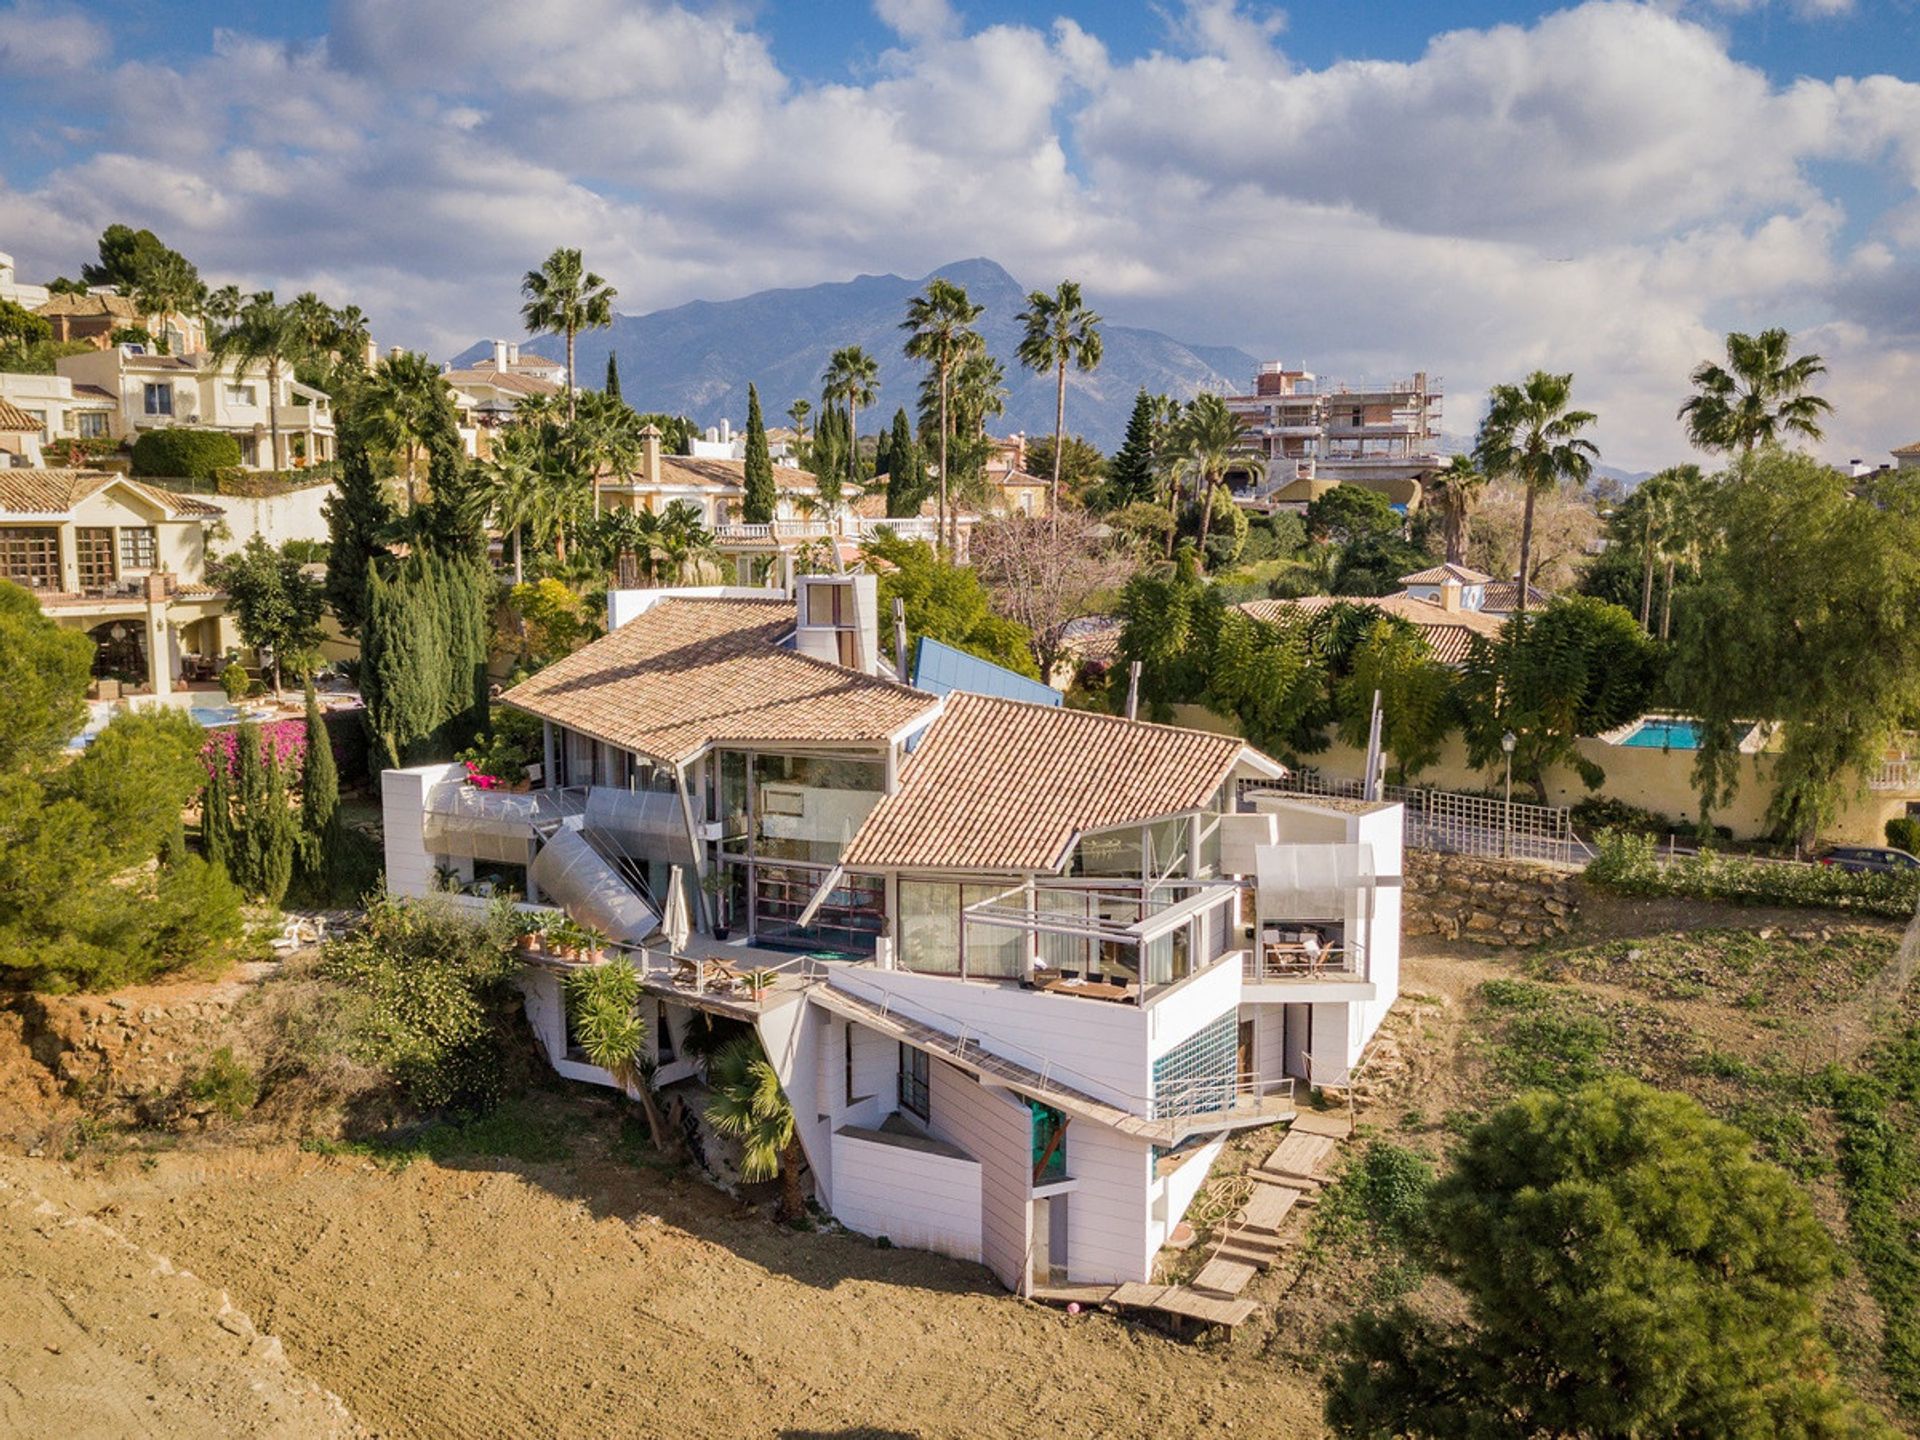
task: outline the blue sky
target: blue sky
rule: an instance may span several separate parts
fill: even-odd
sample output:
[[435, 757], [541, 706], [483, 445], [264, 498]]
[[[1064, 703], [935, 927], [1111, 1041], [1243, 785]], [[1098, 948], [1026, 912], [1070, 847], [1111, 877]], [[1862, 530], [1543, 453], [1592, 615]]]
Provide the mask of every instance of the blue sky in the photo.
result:
[[1079, 277], [1107, 316], [1355, 377], [1425, 369], [1449, 377], [1449, 429], [1471, 430], [1485, 386], [1539, 365], [1574, 371], [1610, 459], [1637, 469], [1677, 459], [1674, 414], [1688, 371], [1728, 328], [1784, 324], [1829, 360], [1835, 458], [1880, 452], [1920, 435], [1920, 0], [1594, 0], [1574, 6], [1165, 0], [1152, 4], [922, 0], [677, 7], [652, 0], [335, 0], [335, 4], [0, 1], [0, 242], [30, 279], [75, 271], [109, 221], [149, 224], [217, 280], [320, 293], [367, 309], [382, 340], [446, 352], [512, 325], [518, 274], [555, 243], [582, 245], [632, 310], [990, 255], [1031, 285]]

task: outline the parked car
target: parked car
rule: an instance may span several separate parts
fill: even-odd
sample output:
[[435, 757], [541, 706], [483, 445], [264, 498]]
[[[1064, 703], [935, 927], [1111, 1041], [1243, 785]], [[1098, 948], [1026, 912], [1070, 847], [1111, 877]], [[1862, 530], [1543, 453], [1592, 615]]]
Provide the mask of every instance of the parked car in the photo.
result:
[[1819, 864], [1840, 869], [1850, 873], [1889, 872], [1920, 870], [1920, 858], [1906, 851], [1889, 847], [1855, 846], [1840, 846], [1832, 849], [1820, 858]]

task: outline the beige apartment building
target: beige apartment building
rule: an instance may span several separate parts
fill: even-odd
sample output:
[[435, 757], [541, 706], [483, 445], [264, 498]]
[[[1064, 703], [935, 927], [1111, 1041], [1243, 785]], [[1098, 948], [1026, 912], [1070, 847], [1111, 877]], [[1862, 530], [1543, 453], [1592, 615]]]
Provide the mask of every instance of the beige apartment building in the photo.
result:
[[1447, 462], [1439, 449], [1442, 383], [1422, 370], [1405, 379], [1350, 385], [1326, 381], [1311, 372], [1273, 360], [1262, 365], [1252, 394], [1227, 397], [1227, 407], [1241, 422], [1247, 448], [1267, 460], [1265, 476], [1240, 478], [1233, 487], [1236, 500], [1261, 511], [1302, 506], [1341, 483], [1356, 484], [1384, 493], [1395, 506], [1411, 512], [1421, 504], [1423, 480]]

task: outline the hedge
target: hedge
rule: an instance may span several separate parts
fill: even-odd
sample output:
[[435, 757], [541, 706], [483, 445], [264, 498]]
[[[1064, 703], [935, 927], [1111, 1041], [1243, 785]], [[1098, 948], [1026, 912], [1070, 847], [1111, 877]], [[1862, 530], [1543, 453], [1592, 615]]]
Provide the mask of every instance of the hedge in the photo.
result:
[[240, 498], [268, 498], [335, 481], [339, 473], [338, 462], [330, 461], [283, 471], [265, 471], [249, 470], [239, 466], [222, 467], [215, 476], [215, 493]]
[[1724, 856], [1707, 851], [1662, 862], [1653, 838], [1606, 830], [1597, 837], [1596, 856], [1586, 867], [1585, 878], [1597, 887], [1626, 895], [1683, 897], [1736, 903], [1851, 910], [1903, 919], [1913, 916], [1920, 901], [1920, 871], [1851, 873], [1829, 866], [1758, 861]]
[[230, 433], [171, 427], [147, 432], [139, 437], [132, 450], [132, 472], [134, 476], [164, 479], [212, 480], [219, 469], [241, 464], [239, 441]]

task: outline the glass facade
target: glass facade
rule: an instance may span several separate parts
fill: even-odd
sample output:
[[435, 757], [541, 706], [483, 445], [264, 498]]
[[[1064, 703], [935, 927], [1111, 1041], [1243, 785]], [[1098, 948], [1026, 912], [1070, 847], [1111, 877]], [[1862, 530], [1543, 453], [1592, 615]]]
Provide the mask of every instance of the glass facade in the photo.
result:
[[1155, 1116], [1209, 1113], [1229, 1108], [1236, 1093], [1238, 1069], [1237, 1012], [1230, 1012], [1217, 1018], [1153, 1062], [1153, 1095]]

